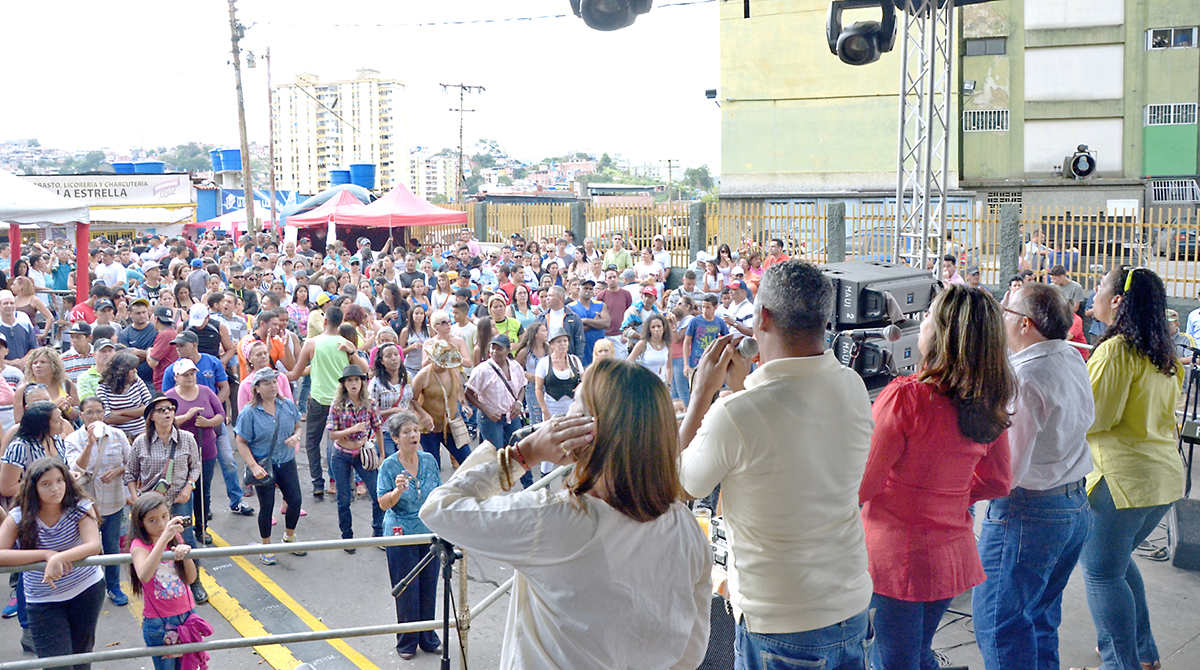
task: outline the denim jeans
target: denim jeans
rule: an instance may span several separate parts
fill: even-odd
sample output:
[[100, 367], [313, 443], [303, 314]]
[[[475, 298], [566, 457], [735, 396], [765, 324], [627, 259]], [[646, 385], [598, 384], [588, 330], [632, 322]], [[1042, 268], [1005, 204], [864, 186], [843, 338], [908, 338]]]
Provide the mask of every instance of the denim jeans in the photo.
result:
[[497, 422], [492, 421], [481, 411], [476, 410], [479, 418], [479, 436], [481, 443], [486, 440], [491, 442], [494, 447], [500, 449], [506, 446], [510, 437], [520, 427], [520, 423], [517, 419]]
[[740, 670], [792, 670], [806, 668], [829, 670], [867, 670], [874, 636], [868, 612], [864, 611], [846, 620], [820, 629], [787, 634], [761, 634], [750, 632], [742, 619], [737, 626], [735, 641], [735, 669]]
[[685, 359], [681, 357], [673, 359], [671, 398], [682, 400], [686, 408], [690, 400], [690, 387], [688, 379], [684, 373]]
[[872, 660], [873, 670], [937, 670], [939, 665], [932, 651], [932, 639], [952, 599], [929, 602], [907, 602], [876, 593], [872, 595], [871, 608], [875, 610], [876, 637]]
[[385, 458], [396, 452], [397, 448], [390, 434], [386, 430], [383, 432], [384, 446], [384, 456]]
[[453, 436], [449, 433], [444, 436], [436, 431], [421, 434], [421, 446], [423, 450], [434, 456], [439, 472], [441, 467], [441, 448], [444, 443], [452, 457], [460, 464], [471, 454], [470, 445], [455, 445]]
[[[196, 611], [194, 609], [179, 615], [170, 617], [147, 617], [143, 619], [142, 629], [144, 641], [147, 646], [163, 646], [165, 635], [169, 626], [172, 630], [186, 621], [188, 617]], [[154, 670], [176, 670], [179, 666], [179, 658], [152, 657]]]
[[1085, 489], [1081, 488], [1050, 496], [1029, 496], [1021, 489], [1014, 489], [1008, 497], [993, 500], [988, 506], [977, 548], [988, 580], [973, 589], [972, 602], [976, 639], [987, 670], [1059, 670], [1058, 629], [1061, 619], [1062, 593], [1078, 560], [1091, 526], [1090, 512]]
[[541, 408], [537, 401], [535, 389], [533, 382], [526, 385], [525, 403], [529, 416], [529, 420], [530, 424], [540, 423], [543, 419], [541, 412]]
[[[434, 619], [435, 612], [439, 563], [435, 560], [424, 568], [395, 602], [397, 623], [404, 623]], [[431, 550], [429, 545], [387, 547], [387, 563], [392, 587], [396, 586], [420, 561]], [[441, 644], [439, 637], [433, 630], [424, 632], [397, 634], [397, 652], [414, 654], [418, 646], [426, 652], [434, 652]]]
[[217, 458], [222, 472], [230, 508], [235, 507], [240, 504], [243, 496], [243, 488], [239, 476], [237, 466], [232, 447], [229, 427], [223, 423], [218, 429], [217, 442], [218, 454]]
[[1086, 597], [1097, 633], [1098, 646], [1105, 670], [1140, 670], [1140, 662], [1151, 663], [1160, 659], [1151, 630], [1143, 581], [1135, 561], [1131, 560], [1132, 551], [1151, 533], [1170, 506], [1162, 505], [1152, 507], [1116, 509], [1106, 481], [1102, 478], [1095, 486], [1089, 496], [1091, 508], [1092, 532], [1084, 545], [1081, 560], [1083, 567]]
[[[35, 650], [39, 658], [89, 652], [93, 650], [96, 627], [105, 595], [105, 581], [100, 580], [73, 598], [65, 601], [27, 604], [27, 613]], [[80, 670], [91, 668], [90, 664], [78, 664], [70, 667]]]
[[296, 401], [297, 407], [307, 407], [307, 402], [310, 396], [311, 390], [311, 375], [303, 377], [296, 394]]
[[[195, 490], [192, 495], [186, 503], [174, 503], [171, 507], [171, 512], [172, 516], [179, 516], [185, 519], [192, 518], [195, 499]], [[182, 534], [184, 543], [192, 547], [196, 547], [194, 530], [192, 526], [185, 527]]]
[[338, 520], [343, 540], [353, 538], [352, 519], [350, 508], [354, 487], [351, 481], [351, 471], [357, 472], [367, 488], [372, 503], [372, 534], [377, 537], [382, 535], [383, 510], [379, 507], [376, 488], [378, 470], [368, 470], [364, 468], [359, 457], [347, 453], [334, 447], [330, 461], [330, 470], [337, 487]]
[[[100, 532], [102, 543], [102, 554], [122, 554], [120, 546], [121, 529], [124, 515], [124, 506], [120, 511], [104, 517], [100, 525]], [[104, 566], [106, 591], [115, 592], [120, 590], [120, 570], [121, 566], [117, 565]]]

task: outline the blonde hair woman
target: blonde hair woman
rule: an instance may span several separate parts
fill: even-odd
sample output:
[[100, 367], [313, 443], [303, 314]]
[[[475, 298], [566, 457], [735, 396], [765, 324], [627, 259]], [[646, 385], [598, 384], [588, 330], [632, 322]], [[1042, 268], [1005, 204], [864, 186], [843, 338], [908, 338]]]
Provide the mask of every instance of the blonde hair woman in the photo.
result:
[[79, 418], [79, 399], [77, 386], [67, 376], [59, 353], [49, 347], [40, 347], [29, 352], [25, 359], [25, 378], [14, 391], [14, 401], [13, 414], [15, 423], [20, 423], [24, 414], [26, 389], [32, 386], [39, 386], [45, 388], [52, 402], [60, 409], [64, 418], [71, 422]]

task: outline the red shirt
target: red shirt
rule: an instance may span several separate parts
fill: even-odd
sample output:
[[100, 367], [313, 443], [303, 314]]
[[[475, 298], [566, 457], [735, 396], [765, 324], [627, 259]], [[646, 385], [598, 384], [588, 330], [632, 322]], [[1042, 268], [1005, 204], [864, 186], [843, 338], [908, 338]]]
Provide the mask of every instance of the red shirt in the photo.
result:
[[70, 312], [69, 318], [72, 323], [80, 321], [84, 321], [90, 325], [95, 323], [96, 319], [95, 313], [93, 307], [85, 302], [80, 302]]
[[[1083, 330], [1083, 319], [1077, 314], [1072, 314], [1073, 321], [1068, 334], [1069, 341], [1082, 344], [1088, 344], [1086, 337]], [[1077, 348], [1085, 361], [1089, 360], [1091, 352], [1087, 350]]]
[[767, 254], [762, 261], [761, 268], [765, 270], [775, 264], [781, 262], [787, 261], [791, 259], [786, 254], [782, 254], [777, 260], [773, 255]]
[[161, 392], [163, 379], [167, 368], [179, 359], [176, 345], [171, 342], [177, 337], [177, 332], [171, 327], [158, 332], [147, 355], [159, 361], [158, 365], [153, 368], [153, 382], [156, 391]]
[[973, 535], [973, 518], [967, 509], [974, 502], [1008, 495], [1012, 481], [1007, 432], [990, 444], [975, 443], [961, 434], [957, 426], [957, 412], [948, 398], [913, 376], [896, 379], [882, 391], [872, 408], [876, 426], [859, 494], [868, 553], [868, 567], [876, 593], [908, 602], [929, 602], [953, 597], [986, 580]]
[[602, 290], [596, 297], [596, 301], [604, 303], [608, 307], [610, 318], [610, 325], [605, 334], [609, 336], [619, 335], [621, 331], [621, 325], [625, 313], [633, 303], [633, 298], [628, 291], [620, 288], [614, 291]]

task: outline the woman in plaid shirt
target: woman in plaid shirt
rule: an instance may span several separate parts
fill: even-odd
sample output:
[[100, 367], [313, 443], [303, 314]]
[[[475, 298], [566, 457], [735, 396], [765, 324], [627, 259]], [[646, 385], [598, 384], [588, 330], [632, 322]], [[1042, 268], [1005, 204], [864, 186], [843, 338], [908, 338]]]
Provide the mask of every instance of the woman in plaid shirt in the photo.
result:
[[[382, 536], [383, 510], [379, 507], [376, 491], [377, 470], [364, 468], [361, 456], [361, 449], [377, 449], [376, 464], [384, 459], [383, 449], [382, 424], [378, 408], [367, 391], [367, 375], [359, 366], [351, 364], [344, 368], [328, 417], [326, 428], [335, 447], [330, 458], [330, 468], [337, 486], [338, 518], [343, 540], [353, 538], [350, 508], [353, 486], [350, 479], [352, 470], [358, 473], [365, 485], [372, 501], [372, 536]], [[354, 548], [348, 548], [346, 553], [355, 553]]]

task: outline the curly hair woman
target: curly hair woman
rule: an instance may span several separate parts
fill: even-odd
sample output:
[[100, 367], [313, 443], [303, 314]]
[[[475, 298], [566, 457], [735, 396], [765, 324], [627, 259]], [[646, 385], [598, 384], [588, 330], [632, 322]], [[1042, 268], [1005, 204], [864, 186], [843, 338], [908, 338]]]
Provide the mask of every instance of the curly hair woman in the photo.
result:
[[138, 360], [132, 353], [120, 352], [111, 359], [98, 384], [97, 393], [108, 411], [105, 422], [124, 431], [131, 442], [145, 431], [146, 423], [143, 413], [153, 394], [137, 374]]

